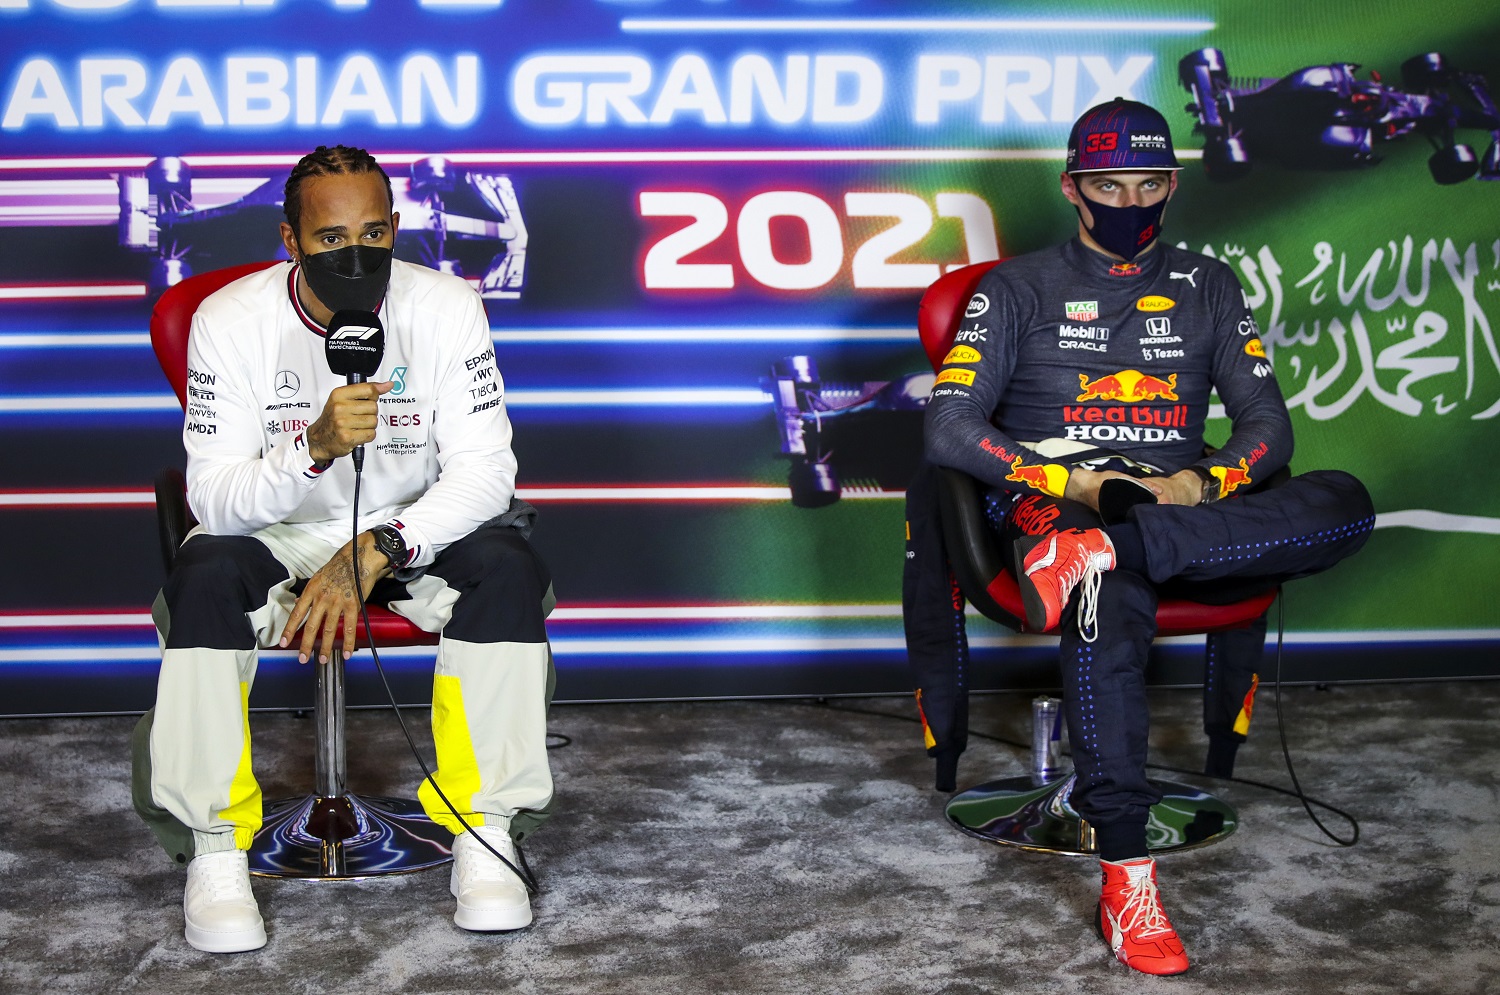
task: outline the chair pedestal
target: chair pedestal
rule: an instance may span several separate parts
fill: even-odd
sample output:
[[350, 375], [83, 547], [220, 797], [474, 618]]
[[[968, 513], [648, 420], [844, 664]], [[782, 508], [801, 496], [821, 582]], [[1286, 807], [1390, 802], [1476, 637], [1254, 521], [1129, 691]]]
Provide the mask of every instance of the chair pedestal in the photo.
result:
[[[948, 818], [961, 832], [996, 843], [1029, 850], [1081, 856], [1098, 854], [1092, 827], [1071, 807], [1070, 798], [1077, 775], [1061, 776], [1056, 760], [1059, 728], [1055, 699], [1038, 698], [1033, 707], [1033, 761], [1031, 774], [988, 782], [954, 795], [944, 809]], [[1151, 808], [1147, 826], [1148, 849], [1153, 853], [1189, 849], [1221, 841], [1237, 828], [1237, 814], [1231, 806], [1196, 787], [1153, 778], [1150, 783], [1163, 793], [1163, 799]]]
[[353, 879], [421, 870], [451, 861], [452, 834], [428, 819], [415, 800], [350, 795], [346, 790], [347, 763], [344, 718], [344, 668], [341, 653], [334, 652], [328, 665], [317, 665], [316, 730], [316, 794], [266, 804], [263, 828], [257, 833], [248, 855], [251, 873], [262, 876], [320, 879]]

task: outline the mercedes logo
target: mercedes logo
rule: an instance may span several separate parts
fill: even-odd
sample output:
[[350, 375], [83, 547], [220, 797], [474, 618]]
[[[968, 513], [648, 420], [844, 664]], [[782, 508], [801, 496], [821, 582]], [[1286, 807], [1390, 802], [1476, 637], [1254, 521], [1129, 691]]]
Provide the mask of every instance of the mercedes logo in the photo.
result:
[[295, 395], [300, 389], [300, 381], [297, 375], [290, 371], [283, 370], [277, 373], [275, 384], [275, 392], [279, 397], [286, 398]]

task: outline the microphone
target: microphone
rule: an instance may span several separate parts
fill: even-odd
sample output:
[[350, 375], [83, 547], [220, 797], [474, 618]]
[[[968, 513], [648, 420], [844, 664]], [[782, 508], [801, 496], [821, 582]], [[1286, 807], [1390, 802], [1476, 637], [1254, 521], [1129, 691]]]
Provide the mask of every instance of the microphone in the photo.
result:
[[[325, 337], [325, 356], [330, 369], [334, 374], [345, 376], [348, 384], [364, 383], [376, 373], [382, 361], [384, 348], [384, 328], [378, 316], [374, 312], [346, 309], [334, 314]], [[356, 472], [363, 471], [364, 445], [358, 445], [352, 452], [353, 462]]]

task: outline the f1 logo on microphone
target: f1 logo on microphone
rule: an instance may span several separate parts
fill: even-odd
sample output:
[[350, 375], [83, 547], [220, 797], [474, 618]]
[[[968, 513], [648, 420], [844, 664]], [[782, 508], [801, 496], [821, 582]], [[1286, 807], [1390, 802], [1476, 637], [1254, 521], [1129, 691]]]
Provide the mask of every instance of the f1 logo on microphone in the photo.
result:
[[332, 339], [336, 341], [351, 340], [365, 341], [382, 331], [376, 327], [356, 325], [347, 325], [332, 333]]

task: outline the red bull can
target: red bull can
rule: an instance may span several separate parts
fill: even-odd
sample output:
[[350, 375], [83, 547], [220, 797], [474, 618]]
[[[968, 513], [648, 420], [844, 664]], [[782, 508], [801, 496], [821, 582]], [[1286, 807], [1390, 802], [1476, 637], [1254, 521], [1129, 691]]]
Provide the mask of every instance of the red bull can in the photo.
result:
[[1033, 699], [1032, 758], [1032, 778], [1038, 784], [1048, 783], [1064, 776], [1061, 746], [1062, 716], [1060, 699], [1043, 695]]

